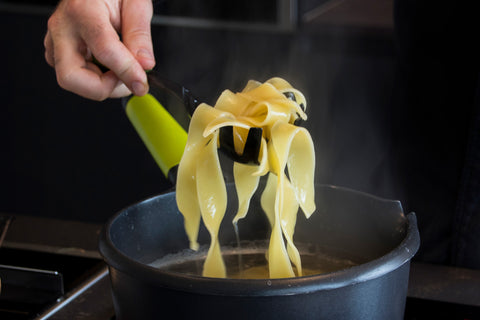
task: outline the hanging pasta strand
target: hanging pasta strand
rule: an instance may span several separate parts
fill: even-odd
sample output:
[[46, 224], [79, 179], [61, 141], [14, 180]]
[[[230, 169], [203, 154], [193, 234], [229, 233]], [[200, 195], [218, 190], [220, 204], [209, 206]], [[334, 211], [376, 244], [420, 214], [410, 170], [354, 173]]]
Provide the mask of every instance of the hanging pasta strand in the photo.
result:
[[218, 236], [221, 223], [226, 210], [227, 202], [227, 197], [226, 188], [221, 169], [217, 152], [217, 146], [218, 132], [214, 132], [205, 146], [199, 154], [196, 174], [197, 178], [197, 193], [202, 219], [206, 227], [210, 234], [211, 241], [210, 246], [205, 262], [205, 266], [203, 270], [203, 275], [210, 277], [226, 277], [226, 269], [221, 254]]

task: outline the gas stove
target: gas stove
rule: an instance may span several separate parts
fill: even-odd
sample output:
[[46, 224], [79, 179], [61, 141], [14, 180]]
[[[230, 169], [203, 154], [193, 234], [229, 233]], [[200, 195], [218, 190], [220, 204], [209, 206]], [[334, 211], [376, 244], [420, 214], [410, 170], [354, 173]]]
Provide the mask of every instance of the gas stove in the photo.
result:
[[[116, 319], [111, 294], [108, 269], [97, 250], [97, 240], [103, 225], [73, 221], [14, 215], [0, 214], [0, 277], [2, 285], [0, 295], [0, 319], [22, 320], [27, 319], [86, 319], [99, 320]], [[412, 262], [410, 276], [409, 290], [405, 313], [405, 320], [436, 319], [480, 319], [480, 271]]]
[[97, 250], [97, 239], [101, 229], [101, 225], [72, 221], [14, 215], [0, 215], [0, 277], [1, 281], [0, 304], [0, 319], [10, 319], [14, 320], [29, 319], [114, 319], [114, 313], [107, 268]]

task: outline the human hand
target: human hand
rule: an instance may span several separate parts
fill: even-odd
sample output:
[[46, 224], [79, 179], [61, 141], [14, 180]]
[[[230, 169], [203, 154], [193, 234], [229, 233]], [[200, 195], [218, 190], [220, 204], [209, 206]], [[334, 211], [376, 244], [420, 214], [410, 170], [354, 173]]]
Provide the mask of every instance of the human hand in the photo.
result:
[[[58, 84], [65, 89], [87, 98], [100, 101], [105, 99], [125, 96], [131, 93], [141, 96], [148, 92], [148, 85], [145, 70], [152, 69], [155, 64], [151, 35], [150, 24], [153, 12], [152, 0], [95, 0], [91, 1], [77, 0], [62, 0], [48, 21], [48, 30], [44, 40], [46, 62], [55, 68]], [[103, 73], [98, 65], [93, 62], [93, 57], [109, 70]]]

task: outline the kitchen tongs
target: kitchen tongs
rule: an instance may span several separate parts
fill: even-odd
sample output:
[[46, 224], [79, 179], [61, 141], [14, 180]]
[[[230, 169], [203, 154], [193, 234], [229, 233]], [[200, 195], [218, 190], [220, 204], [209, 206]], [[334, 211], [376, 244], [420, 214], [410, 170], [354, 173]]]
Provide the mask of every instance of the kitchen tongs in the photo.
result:
[[[127, 115], [145, 144], [165, 175], [172, 183], [176, 183], [176, 171], [186, 144], [188, 126], [191, 116], [200, 102], [188, 89], [172, 81], [163, 78], [153, 71], [149, 71], [148, 76], [150, 92], [144, 97], [132, 96], [123, 99], [123, 104], [126, 110]], [[221, 127], [219, 134], [219, 149], [233, 161], [246, 164], [259, 164], [258, 160], [261, 145], [263, 129], [258, 127], [250, 127], [242, 154], [236, 152], [234, 144], [234, 135], [232, 126]]]

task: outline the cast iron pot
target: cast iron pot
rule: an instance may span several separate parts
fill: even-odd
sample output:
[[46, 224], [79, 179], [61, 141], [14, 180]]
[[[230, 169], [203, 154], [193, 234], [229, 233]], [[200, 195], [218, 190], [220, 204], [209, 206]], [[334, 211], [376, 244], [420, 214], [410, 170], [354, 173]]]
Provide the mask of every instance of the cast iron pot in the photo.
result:
[[[300, 211], [294, 237], [295, 242], [321, 246], [345, 254], [358, 262], [356, 266], [323, 274], [285, 279], [218, 279], [160, 270], [148, 264], [166, 255], [173, 254], [188, 248], [188, 241], [184, 231], [183, 218], [177, 209], [174, 192], [159, 195], [131, 206], [120, 212], [106, 224], [100, 238], [100, 251], [109, 267], [116, 319], [224, 319], [377, 319], [386, 320], [403, 319], [407, 292], [410, 261], [418, 249], [420, 241], [414, 212], [405, 216], [400, 203], [396, 201], [386, 200], [360, 192], [334, 186], [318, 185], [316, 189], [317, 210], [307, 221]], [[259, 208], [257, 196], [252, 202], [251, 210], [245, 219], [239, 222], [241, 240], [257, 240], [268, 239], [268, 222]], [[222, 245], [235, 243], [235, 235], [231, 226], [231, 220], [235, 212], [236, 196], [233, 188], [229, 186], [230, 204], [221, 229], [220, 240]], [[199, 237], [200, 243], [209, 244], [209, 237], [203, 227]]]

